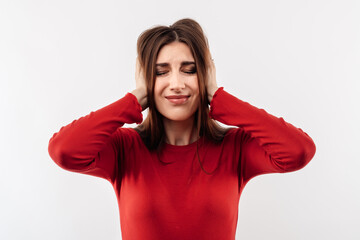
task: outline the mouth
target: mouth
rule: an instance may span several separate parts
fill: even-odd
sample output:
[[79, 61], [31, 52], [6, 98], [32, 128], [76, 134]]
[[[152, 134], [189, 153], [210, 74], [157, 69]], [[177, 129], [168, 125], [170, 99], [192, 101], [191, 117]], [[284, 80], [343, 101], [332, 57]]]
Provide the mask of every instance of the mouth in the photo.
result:
[[188, 95], [172, 95], [170, 96], [166, 96], [165, 98], [172, 103], [177, 104], [183, 104], [187, 102], [190, 96]]

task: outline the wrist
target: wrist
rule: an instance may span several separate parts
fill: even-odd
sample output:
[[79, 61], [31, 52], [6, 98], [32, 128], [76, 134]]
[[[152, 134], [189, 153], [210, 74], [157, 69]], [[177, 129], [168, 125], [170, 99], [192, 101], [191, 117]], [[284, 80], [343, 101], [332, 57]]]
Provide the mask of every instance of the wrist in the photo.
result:
[[137, 99], [142, 108], [142, 110], [145, 110], [147, 107], [147, 94], [146, 89], [138, 88], [135, 89], [131, 92]]
[[213, 87], [209, 89], [208, 90], [208, 96], [209, 104], [211, 102], [213, 97], [215, 93], [219, 88], [216, 86], [214, 87]]

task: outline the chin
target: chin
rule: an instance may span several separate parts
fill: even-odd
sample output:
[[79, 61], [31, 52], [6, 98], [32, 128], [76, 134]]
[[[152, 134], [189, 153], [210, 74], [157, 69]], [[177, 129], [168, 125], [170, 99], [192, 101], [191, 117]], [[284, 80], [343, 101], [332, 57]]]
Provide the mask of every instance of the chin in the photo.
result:
[[176, 113], [174, 114], [170, 114], [162, 115], [164, 119], [165, 118], [172, 121], [184, 121], [188, 120], [193, 119], [194, 115], [189, 115], [180, 113]]
[[198, 109], [198, 106], [191, 106], [187, 107], [185, 106], [181, 106], [175, 107], [171, 105], [169, 107], [167, 102], [164, 103], [166, 104], [157, 104], [156, 108], [163, 118], [173, 121], [183, 121], [190, 120], [194, 118], [194, 115]]

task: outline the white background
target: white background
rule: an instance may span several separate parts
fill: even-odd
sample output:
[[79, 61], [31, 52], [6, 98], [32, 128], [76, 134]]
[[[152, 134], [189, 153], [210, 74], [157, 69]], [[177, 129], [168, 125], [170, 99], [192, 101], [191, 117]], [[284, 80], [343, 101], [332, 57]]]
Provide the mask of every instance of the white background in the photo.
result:
[[116, 198], [111, 185], [106, 180], [86, 175], [69, 172], [58, 167], [49, 156], [47, 148], [50, 137], [63, 126], [80, 117], [114, 102], [136, 87], [134, 79], [137, 37], [144, 30], [158, 24], [169, 25], [181, 18], [191, 17], [200, 23], [209, 39], [211, 51], [216, 63], [218, 85], [237, 97], [301, 128], [313, 138], [318, 151], [312, 161], [302, 170], [290, 173], [261, 175], [251, 180], [245, 188], [240, 200], [239, 215], [236, 239], [258, 240], [269, 239], [360, 239], [359, 123], [360, 37], [360, 3], [356, 0], [323, 0], [183, 1], [91, 1], [69, 0], [63, 1], [34, 0], [30, 1], [0, 0], [0, 185], [0, 239], [121, 239], [120, 223]]

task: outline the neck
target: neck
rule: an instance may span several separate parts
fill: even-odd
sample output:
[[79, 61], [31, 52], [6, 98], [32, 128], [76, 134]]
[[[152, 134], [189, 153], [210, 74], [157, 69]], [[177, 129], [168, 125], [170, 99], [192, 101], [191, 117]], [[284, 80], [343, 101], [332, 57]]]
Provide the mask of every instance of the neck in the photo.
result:
[[167, 119], [168, 118], [163, 118], [163, 122], [166, 136], [165, 140], [168, 144], [175, 145], [187, 145], [192, 143], [196, 141], [199, 137], [197, 133], [196, 128], [194, 125], [194, 116], [184, 121], [175, 121]]

